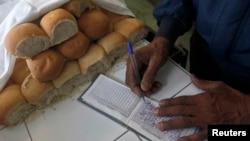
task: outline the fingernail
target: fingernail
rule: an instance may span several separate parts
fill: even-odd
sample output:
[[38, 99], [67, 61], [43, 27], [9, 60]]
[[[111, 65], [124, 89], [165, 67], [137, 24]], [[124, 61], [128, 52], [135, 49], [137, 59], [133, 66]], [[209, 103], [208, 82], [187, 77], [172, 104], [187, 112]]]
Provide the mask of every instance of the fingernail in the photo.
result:
[[159, 111], [158, 107], [157, 109], [156, 107], [153, 112], [154, 112], [154, 115], [158, 115]]
[[160, 122], [158, 122], [159, 123], [156, 123], [158, 128], [160, 129], [158, 130], [164, 131], [163, 126], [164, 125]]
[[163, 105], [165, 103], [162, 99], [160, 102], [159, 100], [159, 105]]

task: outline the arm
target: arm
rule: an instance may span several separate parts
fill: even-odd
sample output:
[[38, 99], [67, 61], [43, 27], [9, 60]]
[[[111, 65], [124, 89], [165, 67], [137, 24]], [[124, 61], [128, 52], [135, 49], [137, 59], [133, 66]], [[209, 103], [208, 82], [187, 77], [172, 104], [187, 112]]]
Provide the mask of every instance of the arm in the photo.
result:
[[156, 7], [153, 13], [156, 19], [159, 26], [159, 29], [155, 37], [152, 42], [148, 45], [140, 49], [135, 52], [135, 57], [138, 68], [140, 73], [142, 77], [141, 86], [135, 85], [137, 84], [135, 78], [132, 65], [129, 58], [127, 62], [126, 78], [125, 82], [136, 94], [140, 96], [144, 93], [150, 94], [158, 91], [161, 87], [161, 83], [155, 81], [155, 76], [157, 75], [158, 71], [164, 64], [168, 58], [170, 50], [178, 36], [182, 34], [190, 28], [192, 24], [191, 13], [191, 0], [163, 0], [161, 4]]
[[193, 19], [193, 10], [192, 1], [190, 0], [162, 0], [162, 2], [158, 5], [156, 7], [153, 14], [156, 20], [159, 27], [158, 31], [155, 36], [160, 36], [164, 37], [170, 41], [174, 43], [178, 36], [180, 36], [191, 28]]

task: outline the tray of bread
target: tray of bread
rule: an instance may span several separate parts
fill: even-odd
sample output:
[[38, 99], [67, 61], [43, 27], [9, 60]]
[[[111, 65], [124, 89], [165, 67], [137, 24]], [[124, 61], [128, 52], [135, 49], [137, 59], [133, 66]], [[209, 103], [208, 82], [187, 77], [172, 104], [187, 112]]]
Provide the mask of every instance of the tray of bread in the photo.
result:
[[4, 39], [4, 44], [7, 51], [16, 58], [13, 71], [7, 83], [0, 92], [0, 124], [5, 125], [15, 125], [21, 122], [36, 110], [45, 108], [63, 98], [70, 96], [73, 90], [78, 87], [92, 81], [98, 74], [107, 72], [114, 64], [116, 60], [127, 54], [127, 42], [130, 41], [133, 45], [148, 35], [148, 29], [144, 23], [135, 17], [114, 13], [97, 5], [90, 0], [70, 0], [70, 1], [45, 13], [35, 20], [18, 24], [9, 30]]

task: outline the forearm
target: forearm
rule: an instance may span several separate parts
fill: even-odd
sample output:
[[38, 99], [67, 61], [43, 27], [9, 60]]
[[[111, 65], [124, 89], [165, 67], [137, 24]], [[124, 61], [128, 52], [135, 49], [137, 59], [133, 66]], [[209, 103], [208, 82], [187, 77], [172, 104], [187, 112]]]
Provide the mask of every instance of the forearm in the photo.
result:
[[162, 1], [155, 9], [153, 14], [156, 20], [159, 27], [158, 31], [155, 36], [161, 36], [166, 38], [172, 42], [175, 42], [176, 39], [191, 28], [193, 19], [192, 18], [192, 1], [190, 0], [162, 0]]
[[171, 42], [174, 43], [178, 37], [179, 36], [182, 34], [182, 31], [180, 23], [175, 20], [174, 18], [168, 17], [164, 17], [161, 21], [161, 23], [159, 25], [159, 29], [156, 34], [156, 36], [158, 36], [163, 37], [167, 39]]

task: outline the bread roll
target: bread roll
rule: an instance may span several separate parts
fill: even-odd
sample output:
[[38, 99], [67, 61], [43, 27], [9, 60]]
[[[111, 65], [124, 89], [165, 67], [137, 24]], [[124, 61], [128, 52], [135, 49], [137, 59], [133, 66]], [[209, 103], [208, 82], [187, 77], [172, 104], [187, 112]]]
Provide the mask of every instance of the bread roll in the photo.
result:
[[51, 46], [61, 43], [64, 41], [65, 41], [73, 36], [78, 32], [78, 28], [76, 20], [74, 16], [70, 13], [64, 9], [60, 8], [59, 8], [49, 12], [43, 16], [40, 22], [41, 27], [45, 30], [45, 32], [49, 35], [51, 43]]
[[113, 25], [108, 17], [99, 10], [95, 8], [92, 9], [82, 14], [80, 18], [77, 20], [78, 24], [80, 30], [92, 40], [96, 40], [101, 38], [113, 30]]
[[97, 44], [104, 48], [105, 51], [111, 64], [113, 64], [116, 60], [117, 59], [125, 54], [126, 54], [127, 50], [127, 46], [126, 48], [127, 42], [127, 38], [125, 36], [118, 32], [111, 32], [102, 38], [97, 41]]
[[119, 21], [126, 18], [127, 18], [131, 17], [127, 15], [123, 15], [112, 12], [100, 7], [98, 8], [110, 19], [113, 24], [114, 24]]
[[148, 32], [148, 29], [142, 21], [136, 18], [126, 18], [124, 19], [119, 21], [114, 24], [114, 30], [121, 33], [122, 34], [133, 44], [136, 43], [142, 39], [145, 38]]
[[92, 43], [88, 51], [85, 55], [78, 59], [78, 62], [80, 66], [81, 72], [84, 78], [85, 83], [86, 82], [91, 81], [100, 73], [104, 73], [109, 69], [111, 68], [111, 64], [108, 60], [107, 56], [103, 48], [100, 46], [94, 43]]
[[54, 49], [50, 49], [43, 52], [32, 58], [26, 59], [27, 65], [33, 77], [39, 80], [40, 81], [46, 81], [54, 79], [60, 74], [64, 66], [65, 59], [62, 54], [57, 51], [54, 50]]
[[17, 57], [18, 58], [29, 58], [49, 48], [50, 46], [50, 41], [48, 35], [37, 25], [33, 23], [22, 23], [24, 24], [20, 24], [14, 27], [9, 31], [5, 37], [4, 43], [5, 47], [9, 53]]
[[26, 77], [21, 86], [21, 91], [25, 99], [31, 104], [35, 106], [39, 109], [43, 108], [51, 104], [58, 96], [59, 95], [57, 91], [51, 81], [43, 82], [40, 81], [35, 78], [32, 77], [32, 75], [30, 75]]
[[20, 89], [20, 85], [16, 84], [15, 84], [5, 87], [0, 93], [0, 123], [2, 124], [9, 125], [13, 125], [23, 121], [25, 117], [27, 117], [34, 109], [25, 99], [22, 95]]
[[63, 8], [70, 12], [72, 14], [76, 17], [79, 18], [82, 14], [84, 12], [90, 9], [90, 3], [89, 1], [91, 0], [70, 0], [69, 2], [64, 5], [63, 4]]
[[71, 60], [73, 61], [67, 61], [62, 72], [57, 78], [52, 80], [52, 82], [54, 85], [62, 95], [70, 95], [74, 89], [83, 83], [81, 83], [77, 82], [79, 81], [78, 78], [79, 78], [81, 73], [79, 64], [78, 63], [76, 60]]
[[21, 85], [24, 80], [30, 73], [30, 72], [25, 60], [23, 59], [16, 59], [15, 65], [11, 76], [10, 79], [13, 82], [17, 84], [20, 84]]
[[58, 45], [57, 48], [61, 53], [66, 58], [71, 60], [76, 59], [84, 55], [87, 51], [90, 45], [90, 39], [85, 35], [79, 31], [78, 33], [71, 38], [64, 42]]
[[13, 82], [10, 78], [5, 85], [4, 87], [6, 87], [10, 85], [16, 84], [18, 83]]

